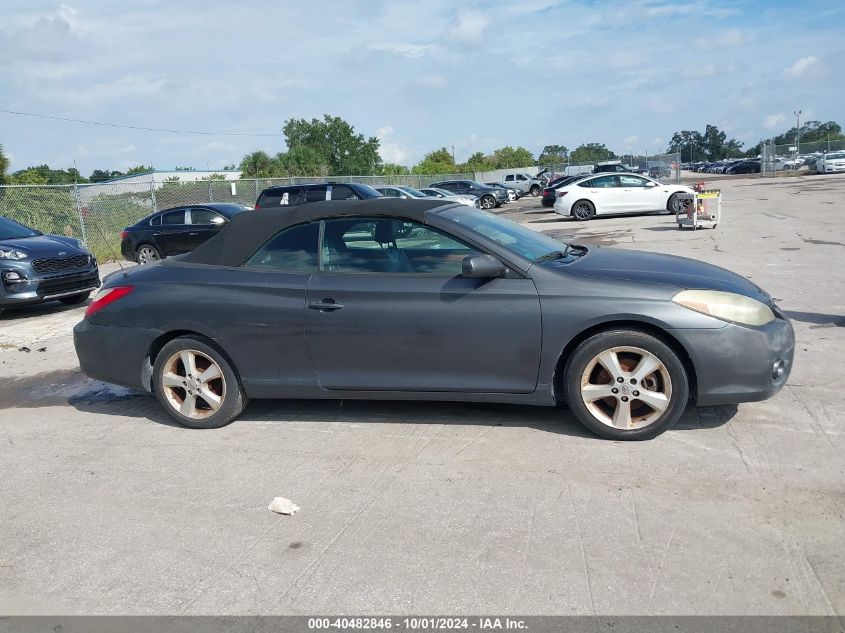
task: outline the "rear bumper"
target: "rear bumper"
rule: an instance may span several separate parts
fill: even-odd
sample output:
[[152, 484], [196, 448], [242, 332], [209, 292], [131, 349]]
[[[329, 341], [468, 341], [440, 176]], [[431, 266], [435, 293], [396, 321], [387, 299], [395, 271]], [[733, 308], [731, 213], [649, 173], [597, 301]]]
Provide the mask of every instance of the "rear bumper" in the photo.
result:
[[147, 356], [152, 344], [163, 332], [155, 330], [91, 324], [86, 318], [74, 327], [74, 343], [81, 370], [89, 377], [105, 382], [137, 389], [149, 390], [149, 365]]
[[793, 364], [795, 341], [792, 325], [785, 319], [778, 319], [762, 327], [746, 327], [729, 323], [714, 336], [713, 330], [672, 330], [689, 352], [696, 372], [697, 389], [696, 403], [700, 405], [721, 405], [764, 400], [773, 396], [782, 388], [788, 379]]

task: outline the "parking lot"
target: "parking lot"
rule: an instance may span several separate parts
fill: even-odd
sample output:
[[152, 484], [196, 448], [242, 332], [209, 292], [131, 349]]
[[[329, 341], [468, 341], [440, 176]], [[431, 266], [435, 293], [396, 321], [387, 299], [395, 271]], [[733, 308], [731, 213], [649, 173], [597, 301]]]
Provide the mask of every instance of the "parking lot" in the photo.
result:
[[[611, 442], [591, 436], [563, 409], [444, 403], [254, 401], [236, 423], [216, 431], [196, 431], [175, 426], [151, 396], [92, 381], [79, 374], [70, 331], [85, 309], [45, 305], [0, 315], [0, 468], [0, 505], [5, 509], [0, 550], [0, 613], [202, 614], [425, 613], [618, 614], [841, 614], [845, 609], [845, 436], [845, 393], [835, 377], [845, 352], [845, 176], [718, 179], [705, 174], [699, 179], [723, 191], [723, 216], [718, 228], [680, 231], [670, 215], [612, 217], [573, 223], [528, 197], [496, 211], [540, 231], [588, 245], [656, 251], [700, 259], [741, 273], [770, 292], [793, 322], [798, 343], [794, 368], [787, 386], [772, 400], [733, 407], [690, 408], [676, 428], [648, 442]], [[296, 516], [277, 516], [266, 509], [274, 496], [286, 496], [303, 508]]]

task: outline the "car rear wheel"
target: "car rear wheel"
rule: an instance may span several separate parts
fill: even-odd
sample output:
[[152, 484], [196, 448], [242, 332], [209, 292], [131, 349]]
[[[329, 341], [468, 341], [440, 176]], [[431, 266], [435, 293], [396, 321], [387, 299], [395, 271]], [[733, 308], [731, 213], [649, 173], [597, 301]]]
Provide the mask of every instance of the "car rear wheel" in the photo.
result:
[[584, 221], [589, 220], [595, 216], [595, 207], [589, 200], [580, 200], [573, 204], [571, 213], [576, 219]]
[[481, 205], [483, 209], [488, 210], [493, 209], [496, 205], [496, 201], [494, 197], [490, 195], [486, 195], [481, 198]]
[[686, 407], [689, 395], [689, 384], [685, 368], [675, 352], [667, 345], [655, 337], [637, 330], [621, 329], [599, 333], [587, 339], [578, 346], [567, 362], [563, 377], [563, 386], [570, 409], [582, 424], [600, 436], [616, 440], [639, 440], [653, 438], [675, 425]]
[[58, 300], [67, 305], [76, 305], [84, 302], [90, 297], [91, 291], [83, 293], [62, 297]]
[[156, 358], [153, 371], [153, 389], [158, 400], [172, 418], [182, 425], [192, 428], [203, 429], [219, 428], [230, 423], [243, 411], [248, 401], [229, 360], [214, 347], [199, 337], [186, 336], [175, 339], [164, 346]]
[[540, 196], [541, 188], [537, 185], [533, 185], [530, 189], [530, 193], [533, 197], [537, 197], [539, 194]]
[[136, 251], [136, 262], [141, 265], [155, 262], [162, 259], [160, 252], [153, 246], [149, 244], [141, 244]]

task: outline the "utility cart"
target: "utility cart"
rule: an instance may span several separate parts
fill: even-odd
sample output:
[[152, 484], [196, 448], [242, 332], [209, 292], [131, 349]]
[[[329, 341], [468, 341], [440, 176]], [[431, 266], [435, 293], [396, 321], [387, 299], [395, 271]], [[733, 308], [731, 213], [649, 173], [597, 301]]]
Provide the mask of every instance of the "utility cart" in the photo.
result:
[[704, 190], [690, 194], [682, 193], [677, 194], [676, 220], [679, 228], [690, 227], [694, 230], [702, 226], [715, 228], [720, 220], [721, 212], [721, 194], [719, 190]]

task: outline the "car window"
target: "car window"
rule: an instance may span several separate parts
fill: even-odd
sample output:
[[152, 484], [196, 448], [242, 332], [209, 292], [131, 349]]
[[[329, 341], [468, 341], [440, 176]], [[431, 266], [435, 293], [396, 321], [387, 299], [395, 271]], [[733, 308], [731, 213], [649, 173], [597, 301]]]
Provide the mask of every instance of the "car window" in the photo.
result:
[[634, 176], [624, 175], [619, 175], [621, 186], [626, 187], [645, 187], [648, 181], [642, 178]]
[[385, 187], [377, 189], [383, 196], [388, 197], [395, 198], [399, 198], [403, 195], [401, 191], [395, 188], [389, 187]]
[[309, 186], [306, 193], [306, 202], [317, 202], [326, 200], [327, 189], [327, 185], [322, 185], [318, 186]]
[[514, 181], [514, 176], [512, 175], [506, 175], [505, 180], [506, 182], [510, 182]]
[[617, 176], [613, 175], [608, 176], [604, 176], [592, 179], [579, 185], [583, 187], [594, 188], [611, 188], [617, 186]]
[[275, 235], [250, 258], [243, 266], [249, 267], [274, 270], [282, 272], [297, 273], [309, 273], [317, 271], [317, 257], [319, 230], [319, 222], [314, 222], [287, 228]]
[[294, 187], [288, 187], [268, 190], [263, 192], [258, 202], [259, 207], [266, 208], [276, 206], [285, 206], [297, 204], [297, 200], [303, 187], [292, 186]]
[[519, 173], [516, 177], [516, 179], [522, 181], [526, 181], [527, 179], [524, 175], [520, 174]]
[[193, 225], [221, 225], [225, 223], [225, 218], [221, 215], [208, 209], [191, 208], [190, 223]]
[[166, 226], [181, 225], [185, 224], [185, 210], [179, 210], [162, 214], [162, 224]]
[[149, 224], [152, 226], [161, 226], [162, 221], [161, 219], [161, 215], [157, 215], [150, 219]]
[[469, 255], [476, 255], [478, 251], [448, 235], [417, 222], [389, 218], [326, 220], [320, 261], [322, 270], [330, 272], [401, 274], [432, 274], [453, 277], [461, 274], [463, 259]]
[[352, 188], [346, 185], [333, 185], [331, 191], [331, 200], [359, 199], [359, 197]]

